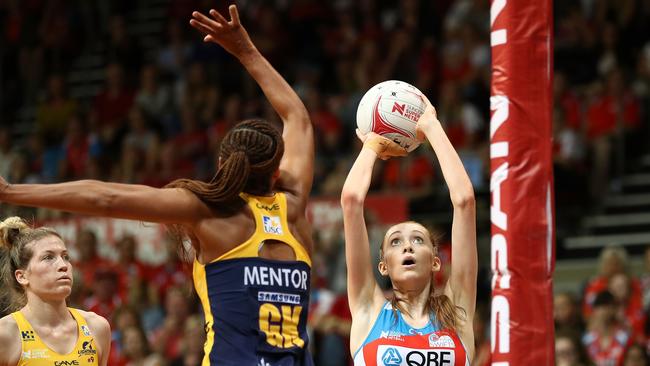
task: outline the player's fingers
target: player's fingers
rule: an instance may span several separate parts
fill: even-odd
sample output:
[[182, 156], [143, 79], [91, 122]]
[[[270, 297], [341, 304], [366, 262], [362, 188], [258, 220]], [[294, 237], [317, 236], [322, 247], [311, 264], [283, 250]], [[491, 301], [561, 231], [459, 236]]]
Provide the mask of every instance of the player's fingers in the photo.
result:
[[219, 12], [214, 9], [210, 9], [209, 13], [214, 19], [214, 20], [223, 25], [227, 24], [228, 22]]
[[217, 28], [222, 26], [218, 23], [218, 22], [211, 18], [197, 11], [192, 12], [193, 19], [203, 24], [204, 26], [209, 27], [213, 27]]
[[209, 34], [215, 31], [215, 29], [211, 28], [203, 23], [200, 22], [193, 19], [191, 20], [190, 21], [190, 25], [199, 31], [204, 34]]
[[229, 9], [230, 15], [234, 25], [240, 25], [240, 20], [238, 12], [236, 5], [233, 4], [229, 6]]

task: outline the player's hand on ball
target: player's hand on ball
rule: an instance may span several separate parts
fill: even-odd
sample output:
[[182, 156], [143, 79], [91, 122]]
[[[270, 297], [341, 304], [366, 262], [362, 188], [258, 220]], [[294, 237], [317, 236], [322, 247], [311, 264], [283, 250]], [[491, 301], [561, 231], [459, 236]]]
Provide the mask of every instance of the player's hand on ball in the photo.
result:
[[416, 138], [420, 141], [424, 141], [426, 138], [425, 134], [425, 130], [433, 124], [437, 119], [437, 113], [435, 108], [430, 102], [426, 96], [422, 95], [422, 97], [426, 104], [426, 108], [418, 120], [416, 127]]
[[356, 129], [356, 133], [359, 139], [363, 142], [364, 146], [374, 151], [381, 160], [386, 160], [392, 157], [404, 156], [408, 155], [408, 151], [395, 142], [385, 137], [379, 135], [373, 132], [369, 132], [364, 134], [358, 129]]
[[197, 11], [192, 12], [191, 26], [198, 30], [205, 35], [204, 42], [210, 42], [217, 43], [233, 55], [237, 57], [242, 55], [246, 52], [254, 49], [254, 46], [248, 34], [240, 22], [238, 11], [235, 5], [229, 5], [230, 21], [226, 20], [226, 18], [217, 11], [212, 8], [209, 12], [211, 18]]

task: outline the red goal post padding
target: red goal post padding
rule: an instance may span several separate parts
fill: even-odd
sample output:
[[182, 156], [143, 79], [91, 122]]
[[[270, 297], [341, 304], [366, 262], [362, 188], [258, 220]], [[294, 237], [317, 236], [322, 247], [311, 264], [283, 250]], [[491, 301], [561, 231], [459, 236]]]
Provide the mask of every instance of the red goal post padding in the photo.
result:
[[552, 275], [554, 268], [554, 220], [553, 185], [551, 152], [552, 144], [551, 118], [552, 114], [552, 0], [523, 1], [507, 0], [491, 0], [491, 28], [492, 68], [490, 137], [491, 173], [491, 260], [492, 274], [491, 337], [492, 365], [554, 365], [554, 329], [552, 311]]

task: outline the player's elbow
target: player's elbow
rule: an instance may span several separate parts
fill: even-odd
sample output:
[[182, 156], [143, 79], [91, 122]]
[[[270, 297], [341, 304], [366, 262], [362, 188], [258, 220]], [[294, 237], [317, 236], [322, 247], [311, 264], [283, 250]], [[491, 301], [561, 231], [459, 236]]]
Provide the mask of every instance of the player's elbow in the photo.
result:
[[341, 194], [341, 200], [340, 198], [341, 206], [345, 210], [363, 207], [365, 197], [351, 190], [344, 189]]
[[304, 105], [300, 104], [291, 109], [290, 113], [285, 120], [285, 123], [292, 121], [296, 122], [303, 128], [312, 130], [312, 124], [310, 116], [307, 110]]
[[469, 189], [464, 192], [461, 192], [453, 194], [451, 196], [452, 205], [456, 208], [462, 208], [460, 209], [469, 208], [474, 208], [476, 203], [474, 193], [472, 189]]

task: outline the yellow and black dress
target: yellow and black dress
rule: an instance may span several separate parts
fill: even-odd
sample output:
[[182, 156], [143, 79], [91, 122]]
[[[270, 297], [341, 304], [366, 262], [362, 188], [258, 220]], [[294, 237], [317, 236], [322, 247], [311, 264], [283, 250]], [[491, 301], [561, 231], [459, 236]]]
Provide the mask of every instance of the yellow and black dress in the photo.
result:
[[[309, 300], [311, 260], [305, 249], [290, 232], [287, 220], [287, 206], [285, 193], [277, 193], [271, 197], [241, 194], [254, 214], [256, 226], [255, 232], [249, 239], [213, 261], [204, 265], [195, 260], [193, 271], [194, 283], [205, 313], [207, 336], [202, 366], [215, 365], [244, 365], [267, 366], [314, 365], [308, 350], [308, 338], [306, 328]], [[259, 250], [266, 240], [280, 241], [290, 246], [296, 255], [296, 261], [271, 260], [258, 257]]]
[[50, 349], [41, 339], [33, 329], [31, 325], [20, 311], [11, 314], [17, 323], [21, 339], [22, 348], [20, 360], [16, 366], [99, 366], [99, 358], [97, 352], [96, 343], [93, 335], [86, 321], [83, 317], [76, 309], [68, 308], [78, 325], [77, 329], [78, 333], [76, 345], [70, 353], [62, 355]]

